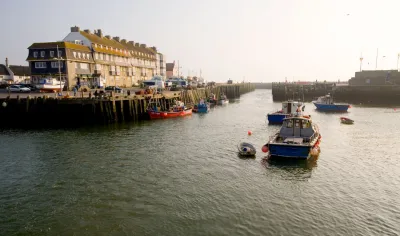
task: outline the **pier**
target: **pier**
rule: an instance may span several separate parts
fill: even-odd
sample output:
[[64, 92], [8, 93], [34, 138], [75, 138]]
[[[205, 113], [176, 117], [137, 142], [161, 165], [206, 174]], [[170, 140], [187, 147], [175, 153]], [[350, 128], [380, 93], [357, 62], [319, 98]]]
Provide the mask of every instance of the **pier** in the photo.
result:
[[133, 94], [128, 95], [126, 94], [111, 93], [111, 96], [95, 97], [90, 94], [78, 93], [79, 97], [58, 97], [45, 95], [41, 96], [32, 96], [28, 95], [23, 97], [19, 95], [15, 97], [11, 97], [6, 94], [2, 94], [0, 101], [0, 127], [73, 127], [90, 124], [108, 124], [129, 121], [138, 121], [148, 119], [147, 109], [150, 101], [155, 101], [160, 105], [160, 110], [169, 109], [175, 100], [182, 100], [189, 108], [198, 103], [201, 98], [205, 99], [212, 93], [218, 96], [223, 93], [230, 99], [238, 99], [242, 94], [253, 91], [255, 86], [248, 83], [241, 84], [227, 85], [221, 85], [211, 88], [201, 88], [193, 90], [171, 91], [165, 91], [159, 94], [145, 94], [141, 95]]

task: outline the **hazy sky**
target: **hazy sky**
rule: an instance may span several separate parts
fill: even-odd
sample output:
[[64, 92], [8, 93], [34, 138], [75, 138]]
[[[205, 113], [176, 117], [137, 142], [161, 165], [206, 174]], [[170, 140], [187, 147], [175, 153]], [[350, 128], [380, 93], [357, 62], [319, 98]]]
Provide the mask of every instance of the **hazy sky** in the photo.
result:
[[26, 64], [27, 48], [34, 42], [54, 41], [61, 40], [69, 33], [71, 26], [76, 25], [84, 29], [102, 29], [105, 34], [117, 36], [156, 47], [167, 56], [167, 62], [179, 61], [185, 76], [189, 70], [192, 75], [201, 69], [206, 80], [225, 81], [231, 78], [235, 81], [241, 80], [262, 82], [292, 80], [348, 80], [359, 69], [361, 52], [364, 58], [363, 69], [375, 69], [376, 51], [379, 47], [378, 62], [378, 69], [396, 69], [398, 56], [400, 52], [400, 32], [397, 27], [400, 17], [400, 0], [387, 1], [351, 0], [181, 0], [100, 0], [93, 1], [78, 0], [1, 0], [2, 11], [0, 15], [1, 31], [0, 57], [3, 64], [5, 56], [9, 58], [11, 64]]

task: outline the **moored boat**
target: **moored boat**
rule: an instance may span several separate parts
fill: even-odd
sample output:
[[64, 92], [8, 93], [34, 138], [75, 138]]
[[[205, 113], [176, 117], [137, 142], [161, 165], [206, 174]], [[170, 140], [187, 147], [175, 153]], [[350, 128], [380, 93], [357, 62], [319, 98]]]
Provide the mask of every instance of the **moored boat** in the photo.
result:
[[244, 142], [240, 143], [237, 148], [239, 149], [238, 150], [239, 155], [244, 156], [254, 156], [256, 154], [256, 150], [254, 146], [252, 144]]
[[278, 111], [272, 113], [268, 113], [267, 115], [268, 121], [270, 124], [282, 124], [282, 123], [284, 119], [294, 115], [298, 115], [302, 113], [303, 110], [304, 112], [305, 107], [301, 102], [289, 100], [282, 103], [282, 109]]
[[311, 156], [315, 156], [319, 154], [320, 150], [319, 145], [321, 141], [321, 137], [318, 126], [312, 122], [312, 120], [308, 118], [298, 116], [298, 117], [285, 118], [283, 122], [282, 126], [279, 132], [271, 137], [269, 141], [262, 148], [263, 152], [269, 152], [269, 156], [274, 157], [288, 158], [307, 159]]
[[226, 96], [225, 94], [222, 94], [219, 99], [217, 103], [219, 105], [224, 105], [229, 103], [229, 101]]
[[317, 110], [323, 111], [342, 112], [347, 112], [348, 108], [352, 107], [348, 104], [344, 104], [334, 103], [334, 100], [332, 96], [328, 93], [327, 95], [316, 98], [318, 99], [312, 102], [316, 107]]
[[168, 111], [158, 111], [158, 109], [155, 105], [155, 107], [149, 107], [148, 110], [147, 109], [150, 119], [162, 119], [180, 117], [187, 116], [192, 114], [192, 109], [185, 106], [183, 102], [177, 101], [175, 105]]
[[40, 79], [39, 83], [35, 85], [37, 89], [41, 92], [59, 92], [64, 88], [65, 82], [58, 80], [54, 78], [42, 78], [44, 79]]
[[211, 93], [207, 100], [208, 103], [215, 105], [217, 104], [217, 100], [215, 94]]
[[344, 117], [340, 117], [341, 123], [346, 124], [354, 124], [354, 120]]
[[201, 99], [199, 103], [199, 104], [194, 105], [193, 110], [193, 112], [198, 113], [207, 113], [210, 109], [210, 105], [208, 103], [204, 102], [204, 99]]

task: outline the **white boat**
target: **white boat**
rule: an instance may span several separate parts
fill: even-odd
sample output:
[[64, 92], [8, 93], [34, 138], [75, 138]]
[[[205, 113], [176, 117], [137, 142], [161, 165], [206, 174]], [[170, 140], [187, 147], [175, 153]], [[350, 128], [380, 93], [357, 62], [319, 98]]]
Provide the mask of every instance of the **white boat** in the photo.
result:
[[42, 92], [58, 92], [64, 88], [65, 82], [57, 80], [58, 79], [52, 78], [44, 78], [40, 80], [38, 84], [36, 84], [36, 88], [37, 88]]
[[229, 102], [229, 101], [226, 96], [227, 95], [222, 94], [220, 97], [220, 98], [217, 102], [218, 105], [222, 105], [230, 103]]

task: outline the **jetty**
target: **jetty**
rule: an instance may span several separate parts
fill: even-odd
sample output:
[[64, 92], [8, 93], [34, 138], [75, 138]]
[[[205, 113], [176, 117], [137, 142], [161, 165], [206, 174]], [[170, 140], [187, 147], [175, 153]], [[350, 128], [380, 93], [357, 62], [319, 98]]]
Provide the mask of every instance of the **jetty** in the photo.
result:
[[172, 91], [163, 91], [162, 93], [148, 94], [129, 94], [107, 93], [106, 96], [94, 96], [90, 93], [79, 92], [77, 97], [63, 96], [51, 96], [47, 95], [39, 96], [20, 96], [12, 97], [7, 94], [3, 94], [0, 98], [0, 127], [36, 128], [49, 127], [73, 127], [91, 124], [107, 124], [131, 121], [139, 121], [149, 119], [147, 112], [148, 105], [151, 100], [156, 101], [160, 106], [161, 110], [168, 109], [173, 105], [175, 100], [181, 100], [190, 107], [198, 103], [201, 98], [207, 98], [212, 93], [218, 96], [223, 93], [230, 99], [238, 99], [242, 94], [256, 90], [253, 84], [247, 83], [222, 85], [206, 88], [200, 88], [192, 90]]

